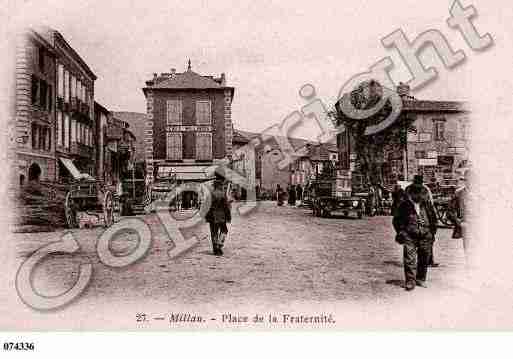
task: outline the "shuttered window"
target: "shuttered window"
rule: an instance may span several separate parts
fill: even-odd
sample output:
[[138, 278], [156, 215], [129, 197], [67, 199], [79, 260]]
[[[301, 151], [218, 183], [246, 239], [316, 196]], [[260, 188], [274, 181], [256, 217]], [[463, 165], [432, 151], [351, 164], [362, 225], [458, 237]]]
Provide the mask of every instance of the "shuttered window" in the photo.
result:
[[168, 133], [167, 136], [167, 159], [172, 160], [181, 160], [182, 158], [182, 134], [180, 133]]
[[196, 101], [196, 124], [199, 125], [210, 125], [211, 123], [211, 102], [209, 101]]
[[182, 104], [181, 100], [168, 100], [167, 103], [167, 125], [181, 125], [182, 123]]
[[196, 160], [212, 160], [212, 133], [202, 132], [198, 132], [196, 135]]
[[62, 146], [63, 142], [63, 137], [62, 139], [63, 134], [62, 121], [62, 113], [61, 111], [57, 111], [57, 144], [58, 146]]
[[58, 67], [58, 76], [57, 74], [58, 80], [58, 84], [57, 93], [58, 97], [63, 98], [64, 96], [64, 66], [61, 64], [59, 64]]
[[64, 115], [64, 144], [66, 148], [69, 148], [70, 146], [70, 141], [69, 143], [70, 138], [69, 133], [70, 135], [70, 125], [69, 116], [66, 112]]

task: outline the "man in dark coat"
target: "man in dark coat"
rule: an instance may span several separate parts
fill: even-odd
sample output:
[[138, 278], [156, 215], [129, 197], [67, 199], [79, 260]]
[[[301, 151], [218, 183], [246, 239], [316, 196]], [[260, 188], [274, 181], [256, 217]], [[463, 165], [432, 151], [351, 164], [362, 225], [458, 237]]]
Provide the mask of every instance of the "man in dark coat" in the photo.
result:
[[403, 245], [403, 255], [405, 278], [405, 287], [408, 291], [412, 290], [417, 286], [426, 287], [427, 274], [429, 261], [432, 249], [432, 245], [437, 228], [437, 221], [436, 214], [426, 197], [422, 186], [415, 182], [407, 192], [405, 198], [399, 205], [393, 219], [393, 225], [396, 232], [396, 241]]
[[[434, 214], [436, 219], [436, 211], [434, 205], [433, 196], [429, 187], [425, 185], [423, 179], [423, 175], [415, 175], [413, 180], [413, 184], [408, 186], [405, 191], [407, 193], [411, 190], [412, 186], [418, 186], [421, 190], [421, 196], [427, 203], [431, 208]], [[428, 265], [431, 267], [438, 267], [439, 263], [434, 263], [434, 252], [432, 248], [431, 254]], [[433, 245], [436, 238], [434, 232], [433, 234]], [[437, 218], [435, 223], [437, 223]]]
[[289, 185], [288, 196], [288, 202], [290, 206], [295, 206], [296, 202], [296, 192], [295, 185]]
[[225, 192], [222, 179], [216, 177], [213, 190], [211, 194], [212, 200], [210, 208], [206, 215], [206, 220], [209, 224], [214, 255], [220, 256], [223, 255], [223, 248], [225, 239], [228, 233], [227, 223], [231, 223], [231, 206]]
[[471, 221], [471, 208], [476, 205], [475, 195], [471, 192], [471, 175], [470, 170], [467, 170], [463, 179], [465, 183], [464, 187], [457, 189], [449, 203], [448, 214], [449, 219], [453, 222], [454, 228], [452, 238], [463, 240], [463, 248], [467, 259], [470, 259], [469, 236], [470, 232], [467, 227]]

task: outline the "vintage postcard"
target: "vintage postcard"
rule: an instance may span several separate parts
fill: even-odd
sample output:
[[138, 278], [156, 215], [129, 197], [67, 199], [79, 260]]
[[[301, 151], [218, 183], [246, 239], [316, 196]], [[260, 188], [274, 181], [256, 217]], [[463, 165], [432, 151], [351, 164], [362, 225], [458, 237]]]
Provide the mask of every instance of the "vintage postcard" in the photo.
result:
[[[461, 0], [343, 1], [298, 2], [288, 1], [27, 1], [7, 1], [3, 63], [1, 184], [3, 188], [0, 281], [0, 329], [4, 331], [361, 330], [509, 330], [513, 328], [512, 229], [513, 41], [513, 10], [508, 1]], [[3, 351], [32, 350], [29, 343], [5, 342]]]

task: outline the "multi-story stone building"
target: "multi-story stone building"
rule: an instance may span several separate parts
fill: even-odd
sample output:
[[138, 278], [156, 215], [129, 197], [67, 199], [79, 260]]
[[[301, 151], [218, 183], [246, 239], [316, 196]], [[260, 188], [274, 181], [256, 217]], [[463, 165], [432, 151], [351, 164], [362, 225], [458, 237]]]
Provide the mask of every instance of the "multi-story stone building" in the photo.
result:
[[323, 172], [328, 162], [331, 163], [334, 169], [338, 164], [338, 149], [336, 145], [331, 143], [326, 143], [322, 144], [318, 143], [308, 143], [306, 146], [306, 154], [290, 165], [291, 175], [291, 184], [296, 185], [300, 185], [303, 187], [310, 181], [314, 179]]
[[16, 58], [16, 76], [15, 81], [16, 89], [13, 113], [9, 121], [9, 126], [11, 131], [15, 168], [13, 174], [16, 178], [14, 181], [22, 185], [29, 180], [55, 181], [56, 177], [55, 132], [55, 103], [56, 75], [56, 60], [57, 54], [52, 43], [48, 41], [39, 33], [32, 30], [28, 30], [18, 35]]
[[234, 196], [238, 199], [246, 200], [252, 198], [248, 198], [248, 193], [256, 191], [256, 163], [255, 158], [256, 152], [254, 147], [250, 143], [250, 139], [247, 132], [236, 130], [233, 131], [233, 146], [232, 169], [245, 178], [247, 182], [246, 186], [234, 185]]
[[96, 139], [94, 135], [96, 128], [94, 117], [94, 82], [97, 78], [82, 58], [68, 43], [60, 33], [54, 30], [48, 30], [46, 33], [57, 54], [56, 69], [57, 96], [56, 101], [56, 156], [60, 159], [57, 177], [60, 182], [70, 180], [71, 169], [69, 167], [73, 164], [81, 172], [95, 176], [96, 150]]
[[113, 113], [97, 102], [95, 102], [95, 117], [98, 124], [97, 129], [97, 152], [96, 157], [97, 177], [103, 181], [106, 185], [115, 185], [125, 178], [132, 176], [131, 171], [135, 163], [136, 153], [136, 137], [129, 129], [131, 124], [116, 117]]
[[[402, 100], [402, 110], [397, 121], [404, 119], [414, 127], [415, 132], [408, 132], [406, 136], [406, 146], [398, 144], [384, 146], [376, 157], [382, 160], [381, 170], [383, 179], [386, 185], [391, 185], [400, 179], [412, 180], [414, 175], [423, 174], [426, 181], [439, 183], [443, 185], [451, 185], [456, 183], [459, 176], [458, 172], [459, 168], [466, 167], [469, 162], [469, 154], [470, 114], [467, 103], [455, 101], [420, 100], [409, 95], [409, 87], [401, 83], [398, 87], [398, 92]], [[353, 170], [358, 169], [358, 156], [355, 150], [354, 141], [354, 135], [346, 131], [337, 137], [341, 168]]]
[[[205, 169], [223, 159], [230, 159], [233, 151], [233, 130], [231, 114], [231, 106], [234, 95], [234, 88], [227, 85], [224, 73], [218, 78], [193, 72], [189, 61], [187, 71], [179, 73], [172, 69], [170, 73], [155, 74], [152, 80], [147, 81], [143, 91], [147, 101], [147, 122], [145, 140], [146, 171], [148, 176], [153, 177], [172, 173], [179, 182], [206, 180]], [[157, 166], [160, 173], [156, 171]]]

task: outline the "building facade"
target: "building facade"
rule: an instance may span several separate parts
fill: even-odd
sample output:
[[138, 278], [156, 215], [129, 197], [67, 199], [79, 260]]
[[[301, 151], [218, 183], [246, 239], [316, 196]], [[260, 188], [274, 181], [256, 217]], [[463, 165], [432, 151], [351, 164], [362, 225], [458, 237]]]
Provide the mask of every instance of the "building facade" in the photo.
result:
[[98, 124], [97, 129], [97, 151], [96, 158], [97, 178], [101, 180], [107, 185], [116, 185], [122, 180], [126, 178], [132, 177], [131, 169], [134, 169], [136, 154], [136, 137], [129, 128], [131, 124], [116, 117], [113, 113], [97, 102], [95, 102], [95, 117]]
[[[399, 180], [412, 180], [415, 174], [422, 174], [426, 182], [436, 182], [442, 185], [455, 185], [459, 177], [459, 169], [469, 166], [470, 118], [470, 112], [468, 106], [465, 102], [453, 101], [419, 100], [409, 95], [409, 87], [402, 84], [397, 88], [402, 100], [402, 109], [401, 113], [396, 121], [406, 120], [405, 122], [410, 123], [414, 131], [404, 131], [405, 145], [394, 144], [382, 147], [376, 157], [381, 160], [382, 177], [385, 185], [391, 186]], [[337, 139], [340, 161], [340, 167], [354, 171], [359, 168], [358, 156], [355, 150], [353, 134], [347, 131], [338, 135]]]
[[233, 170], [245, 178], [247, 182], [247, 186], [235, 186], [235, 193], [234, 195], [236, 199], [247, 200], [248, 198], [248, 191], [256, 191], [256, 180], [255, 157], [255, 148], [251, 144], [249, 138], [245, 136], [243, 132], [235, 129], [233, 132], [233, 145], [232, 168]]
[[13, 140], [13, 148], [15, 168], [13, 181], [21, 186], [30, 180], [55, 181], [56, 177], [55, 134], [55, 115], [56, 59], [57, 55], [52, 43], [33, 30], [28, 30], [18, 35], [16, 54], [16, 75], [15, 82], [16, 88], [14, 106], [9, 125]]
[[97, 78], [86, 63], [68, 43], [60, 33], [54, 30], [48, 30], [48, 37], [53, 41], [53, 45], [57, 54], [56, 69], [56, 80], [57, 84], [56, 97], [56, 155], [59, 159], [57, 178], [59, 182], [66, 182], [71, 179], [70, 172], [66, 165], [70, 159], [80, 172], [95, 176], [96, 166], [96, 139], [94, 135], [96, 128], [94, 116], [94, 82]]
[[315, 143], [308, 143], [306, 146], [306, 154], [290, 165], [291, 175], [291, 184], [305, 186], [310, 181], [314, 179], [323, 172], [328, 161], [330, 162], [334, 168], [338, 165], [338, 149], [335, 144], [327, 143], [323, 144]]
[[154, 78], [146, 83], [143, 89], [147, 102], [147, 120], [145, 134], [145, 159], [147, 176], [154, 178], [160, 176], [156, 168], [163, 174], [173, 174], [178, 181], [198, 181], [205, 180], [205, 169], [210, 166], [224, 159], [230, 160], [233, 153], [233, 128], [231, 114], [231, 106], [234, 95], [234, 88], [226, 85], [226, 79], [224, 73], [218, 78], [211, 76], [206, 76], [193, 72], [189, 61], [187, 70], [180, 74], [173, 69], [170, 73], [154, 74]]

